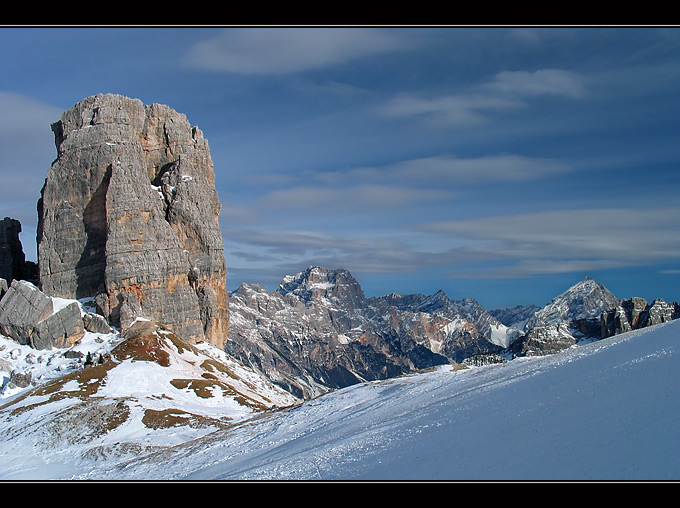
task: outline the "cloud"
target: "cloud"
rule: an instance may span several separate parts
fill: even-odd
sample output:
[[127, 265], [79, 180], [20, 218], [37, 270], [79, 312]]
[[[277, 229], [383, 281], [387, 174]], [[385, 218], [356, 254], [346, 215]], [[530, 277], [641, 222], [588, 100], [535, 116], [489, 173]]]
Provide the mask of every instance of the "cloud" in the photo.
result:
[[294, 273], [311, 265], [318, 265], [330, 267], [343, 267], [357, 273], [402, 273], [411, 272], [422, 266], [423, 259], [422, 255], [386, 234], [382, 236], [375, 232], [369, 236], [363, 237], [354, 232], [350, 233], [324, 232], [294, 229], [282, 230], [258, 230], [234, 227], [223, 231], [226, 242], [225, 255], [229, 266], [239, 271], [251, 271], [264, 270], [279, 277], [289, 273]]
[[222, 203], [220, 214], [220, 221], [226, 223], [252, 224], [257, 223], [261, 220], [259, 216], [252, 207], [237, 205], [228, 201]]
[[411, 94], [399, 94], [378, 109], [379, 113], [387, 117], [417, 117], [427, 119], [430, 123], [443, 125], [460, 126], [474, 125], [485, 122], [486, 118], [484, 112], [495, 111], [505, 111], [525, 107], [524, 103], [519, 101], [490, 95], [473, 94], [469, 95], [447, 95], [425, 98]]
[[438, 189], [428, 189], [408, 188], [384, 185], [355, 185], [343, 188], [332, 188], [305, 186], [273, 191], [259, 201], [258, 205], [283, 211], [297, 209], [322, 209], [325, 213], [341, 211], [362, 211], [405, 206], [420, 202], [450, 199], [455, 195], [450, 191]]
[[286, 230], [260, 230], [241, 228], [226, 229], [229, 234], [225, 236], [232, 242], [241, 243], [266, 248], [269, 252], [279, 255], [296, 255], [312, 252], [336, 250], [340, 247], [344, 250], [359, 253], [364, 252], [371, 248], [396, 250], [402, 246], [391, 240], [363, 239], [354, 235], [350, 238], [335, 234], [311, 230], [290, 229]]
[[544, 69], [533, 72], [521, 71], [504, 71], [497, 74], [494, 81], [484, 86], [492, 90], [496, 90], [505, 94], [526, 96], [545, 95], [552, 95], [570, 98], [581, 98], [585, 91], [581, 77], [574, 73], [558, 69]]
[[335, 99], [355, 99], [370, 95], [370, 92], [366, 89], [344, 83], [333, 81], [318, 83], [303, 81], [295, 85], [298, 90], [310, 95], [329, 96]]
[[433, 185], [438, 189], [450, 185], [518, 182], [536, 180], [571, 172], [572, 168], [562, 161], [545, 158], [536, 158], [513, 154], [502, 154], [473, 158], [462, 158], [447, 155], [410, 159], [379, 167], [358, 167], [334, 172], [318, 173], [314, 178], [329, 183], [338, 184], [346, 181], [369, 183], [384, 181], [406, 185]]
[[597, 271], [619, 268], [625, 268], [633, 266], [629, 263], [617, 262], [610, 260], [560, 260], [529, 259], [520, 260], [513, 264], [497, 266], [490, 265], [482, 269], [476, 268], [458, 271], [454, 270], [447, 272], [447, 278], [474, 279], [519, 279], [550, 275], [558, 275], [574, 273], [593, 273]]
[[479, 279], [509, 279], [578, 272], [583, 273], [626, 267], [639, 267], [665, 261], [677, 262], [680, 258], [680, 225], [676, 220], [680, 207], [641, 209], [622, 208], [553, 211], [452, 221], [438, 221], [421, 224], [417, 229], [418, 236], [413, 236], [405, 229], [365, 232], [351, 231], [277, 230], [272, 227], [265, 230], [245, 229], [236, 225], [224, 232], [228, 247], [226, 253], [228, 261], [238, 272], [264, 270], [272, 274], [293, 273], [313, 264], [331, 267], [344, 267], [357, 274], [416, 274], [438, 269], [441, 277]]
[[466, 240], [468, 244], [450, 251], [451, 260], [457, 259], [460, 265], [483, 262], [498, 262], [503, 264], [502, 268], [491, 269], [482, 275], [489, 277], [507, 276], [514, 277], [551, 273], [563, 273], [576, 270], [612, 268], [626, 266], [639, 266], [664, 260], [680, 260], [680, 224], [674, 219], [680, 211], [680, 207], [643, 209], [615, 208], [601, 209], [550, 211], [528, 214], [489, 217], [462, 221], [441, 221], [422, 224], [420, 230]]
[[260, 75], [292, 73], [341, 64], [363, 57], [395, 50], [402, 47], [402, 42], [388, 30], [369, 28], [332, 28], [233, 28], [224, 30], [215, 38], [198, 43], [189, 51], [185, 58], [185, 63], [190, 66], [208, 70], [246, 74]]
[[543, 69], [532, 72], [522, 71], [504, 71], [496, 74], [493, 81], [474, 87], [467, 93], [442, 95], [425, 97], [421, 94], [397, 94], [376, 110], [382, 116], [398, 118], [413, 117], [427, 120], [430, 124], [444, 126], [471, 126], [485, 123], [492, 112], [505, 112], [529, 107], [528, 98], [543, 95], [548, 95], [574, 99], [580, 98], [586, 95], [582, 77], [574, 73], [558, 69]]

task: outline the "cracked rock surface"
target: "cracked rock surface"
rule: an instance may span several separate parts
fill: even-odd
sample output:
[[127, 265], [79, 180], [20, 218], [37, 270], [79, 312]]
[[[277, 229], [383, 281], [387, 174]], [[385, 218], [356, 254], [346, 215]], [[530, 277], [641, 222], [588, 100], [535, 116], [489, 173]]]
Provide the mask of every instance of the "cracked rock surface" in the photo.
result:
[[126, 329], [138, 318], [146, 318], [164, 324], [189, 343], [207, 341], [221, 348], [226, 340], [229, 320], [223, 241], [218, 221], [220, 207], [208, 143], [199, 129], [191, 126], [185, 116], [164, 105], [144, 105], [141, 101], [114, 94], [100, 94], [86, 98], [61, 115], [61, 119], [52, 125], [58, 155], [48, 172], [38, 205], [38, 252], [41, 288], [47, 295], [68, 298], [94, 297], [99, 311], [111, 325]]

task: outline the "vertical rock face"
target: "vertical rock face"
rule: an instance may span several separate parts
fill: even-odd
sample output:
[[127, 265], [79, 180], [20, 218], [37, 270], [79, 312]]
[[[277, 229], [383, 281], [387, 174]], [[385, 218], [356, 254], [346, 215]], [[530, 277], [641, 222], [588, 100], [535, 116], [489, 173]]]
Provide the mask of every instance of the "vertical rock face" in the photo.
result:
[[601, 327], [601, 337], [609, 337], [621, 333], [646, 327], [680, 318], [680, 306], [675, 302], [666, 302], [662, 299], [656, 299], [650, 305], [644, 298], [634, 297], [633, 298], [621, 300], [617, 306], [602, 314], [600, 319]]
[[229, 320], [223, 242], [218, 221], [220, 206], [214, 182], [214, 172], [207, 141], [197, 127], [191, 127], [186, 117], [163, 105], [145, 106], [141, 101], [117, 95], [106, 94], [88, 97], [63, 114], [53, 127], [58, 156], [48, 172], [38, 207], [39, 220], [37, 237], [41, 288], [47, 295], [68, 298], [95, 297], [99, 310], [111, 324], [126, 329], [138, 316], [161, 322], [189, 342], [209, 341], [221, 348], [226, 340]]
[[6, 216], [0, 223], [0, 277], [10, 283], [15, 279], [33, 280], [37, 275], [34, 263], [26, 261], [19, 235], [22, 229], [19, 221]]

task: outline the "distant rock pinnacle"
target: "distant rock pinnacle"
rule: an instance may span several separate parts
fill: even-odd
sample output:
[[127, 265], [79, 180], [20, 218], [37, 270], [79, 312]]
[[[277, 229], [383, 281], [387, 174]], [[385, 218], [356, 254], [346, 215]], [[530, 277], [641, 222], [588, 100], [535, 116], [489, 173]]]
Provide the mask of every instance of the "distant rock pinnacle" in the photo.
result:
[[37, 274], [37, 269], [34, 263], [26, 261], [19, 235], [22, 229], [20, 222], [15, 219], [5, 217], [0, 223], [0, 279], [3, 279], [10, 283], [15, 279], [23, 279], [32, 280], [36, 278]]
[[111, 94], [100, 94], [86, 98], [64, 113], [59, 121], [52, 125], [58, 156], [48, 172], [38, 207], [39, 220], [37, 237], [41, 289], [48, 295], [69, 298], [95, 297], [100, 311], [111, 324], [125, 329], [140, 317], [158, 321], [189, 342], [208, 341], [221, 347], [226, 340], [229, 320], [223, 242], [218, 221], [220, 205], [215, 187], [213, 166], [207, 141], [197, 127], [191, 127], [185, 116], [164, 105], [154, 104], [146, 106], [139, 100]]

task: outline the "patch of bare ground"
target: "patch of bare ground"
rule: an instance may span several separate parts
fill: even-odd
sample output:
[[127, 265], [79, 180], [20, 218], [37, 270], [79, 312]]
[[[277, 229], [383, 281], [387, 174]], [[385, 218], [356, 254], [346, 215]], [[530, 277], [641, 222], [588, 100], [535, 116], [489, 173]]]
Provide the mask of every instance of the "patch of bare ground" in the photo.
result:
[[224, 428], [229, 425], [230, 419], [226, 418], [220, 420], [190, 413], [179, 409], [168, 408], [163, 410], [146, 409], [142, 421], [146, 427], [156, 430], [181, 426], [187, 426], [191, 428], [205, 428], [213, 426], [220, 428]]
[[[78, 371], [70, 373], [56, 379], [51, 380], [30, 390], [0, 407], [0, 411], [15, 406], [12, 414], [17, 414], [34, 408], [43, 405], [67, 398], [75, 398], [86, 400], [96, 395], [100, 387], [104, 383], [108, 371], [117, 364], [110, 359], [99, 364], [90, 366]], [[24, 405], [19, 404], [30, 397], [44, 398], [38, 402]]]
[[170, 365], [170, 354], [162, 347], [161, 338], [157, 333], [158, 325], [151, 322], [137, 322], [123, 334], [124, 341], [113, 349], [112, 355], [120, 361], [126, 360], [155, 362], [162, 366], [167, 367]]
[[[61, 405], [33, 429], [45, 436], [46, 446], [58, 447], [60, 442], [89, 442], [116, 429], [128, 421], [131, 416], [130, 399], [122, 398], [106, 398], [98, 395], [99, 390], [106, 382], [109, 371], [125, 360], [144, 362], [153, 362], [168, 368], [171, 363], [171, 347], [181, 353], [192, 350], [200, 358], [200, 353], [191, 345], [184, 342], [173, 333], [152, 322], [138, 322], [123, 334], [123, 341], [97, 363], [87, 363], [86, 367], [35, 387], [23, 395], [0, 407], [9, 410], [13, 416], [54, 402], [71, 401], [67, 406]], [[267, 410], [266, 405], [240, 392], [231, 384], [230, 379], [249, 386], [246, 380], [241, 379], [224, 364], [216, 359], [205, 359], [200, 366], [203, 370], [201, 378], [174, 379], [170, 382], [176, 389], [193, 391], [197, 397], [208, 399], [217, 396], [228, 397], [257, 412]], [[188, 412], [177, 408], [154, 409], [146, 408], [141, 422], [149, 429], [165, 429], [182, 426], [193, 428], [223, 428], [232, 424], [230, 417], [214, 418]], [[112, 454], [121, 455], [135, 454], [148, 450], [144, 444], [137, 450], [134, 444], [113, 443], [95, 446], [87, 452], [94, 458], [102, 458]], [[164, 393], [157, 398], [170, 399]]]
[[193, 390], [198, 397], [205, 398], [215, 397], [214, 390], [221, 390], [224, 396], [231, 396], [242, 405], [258, 410], [265, 410], [267, 407], [238, 392], [223, 382], [215, 378], [211, 378], [210, 374], [204, 374], [204, 379], [175, 379], [171, 380], [171, 384], [178, 389], [186, 389]]

